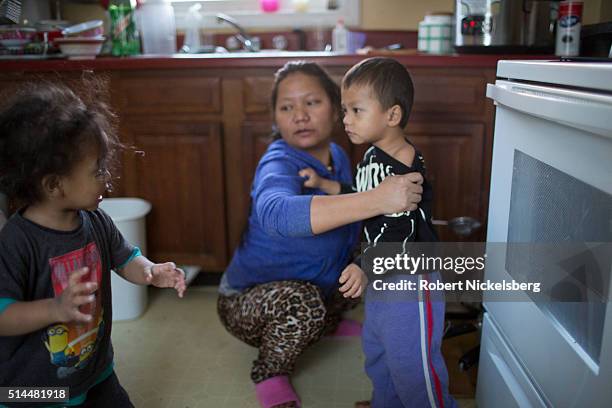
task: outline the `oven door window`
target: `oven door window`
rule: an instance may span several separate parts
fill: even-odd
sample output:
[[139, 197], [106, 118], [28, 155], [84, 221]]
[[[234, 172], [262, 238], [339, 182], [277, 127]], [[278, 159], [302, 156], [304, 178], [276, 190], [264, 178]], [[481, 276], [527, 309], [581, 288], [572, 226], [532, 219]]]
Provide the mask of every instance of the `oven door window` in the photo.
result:
[[[531, 298], [541, 311], [547, 315], [562, 334], [578, 344], [595, 363], [599, 364], [609, 290], [612, 256], [609, 244], [612, 240], [612, 196], [520, 151], [515, 149], [511, 188], [506, 269], [513, 278], [522, 281], [528, 280], [543, 282], [543, 293], [529, 293]], [[559, 248], [571, 248], [565, 252], [551, 255], [548, 250], [559, 252]]]

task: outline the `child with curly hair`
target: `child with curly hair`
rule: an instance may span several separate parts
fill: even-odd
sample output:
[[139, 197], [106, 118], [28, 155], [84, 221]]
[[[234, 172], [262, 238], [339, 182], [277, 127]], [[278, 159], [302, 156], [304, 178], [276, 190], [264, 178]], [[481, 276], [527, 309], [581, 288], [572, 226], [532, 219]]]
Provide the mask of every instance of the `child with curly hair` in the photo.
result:
[[112, 310], [110, 269], [136, 284], [174, 288], [181, 298], [186, 287], [183, 272], [171, 262], [156, 265], [143, 256], [138, 248], [126, 242], [108, 215], [98, 207], [110, 185], [110, 169], [121, 146], [111, 123], [113, 117], [105, 104], [98, 101], [86, 103], [65, 86], [38, 83], [22, 90], [0, 109], [0, 191], [19, 207], [0, 232], [0, 386], [69, 387], [69, 399], [60, 405], [96, 407], [133, 407], [113, 370], [113, 351], [111, 343]]

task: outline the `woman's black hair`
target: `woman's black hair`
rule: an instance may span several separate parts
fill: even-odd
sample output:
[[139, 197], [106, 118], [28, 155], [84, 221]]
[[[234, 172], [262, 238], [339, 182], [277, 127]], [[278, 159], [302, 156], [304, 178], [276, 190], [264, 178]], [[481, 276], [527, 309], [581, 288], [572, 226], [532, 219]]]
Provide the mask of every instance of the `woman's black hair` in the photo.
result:
[[[326, 71], [317, 64], [313, 62], [301, 61], [291, 61], [286, 63], [283, 67], [276, 71], [274, 78], [274, 83], [271, 95], [271, 104], [273, 116], [275, 112], [278, 94], [278, 89], [282, 81], [292, 74], [299, 73], [316, 78], [329, 98], [332, 106], [337, 113], [340, 113], [341, 107], [341, 97], [339, 85], [334, 82]], [[281, 137], [280, 133], [274, 124], [273, 129], [273, 136], [276, 140]]]
[[123, 147], [119, 141], [115, 129], [115, 116], [104, 101], [108, 87], [106, 79], [81, 79], [72, 86], [78, 89], [79, 96], [66, 85], [41, 82], [25, 84], [0, 107], [0, 191], [6, 194], [13, 203], [19, 206], [28, 205], [38, 202], [43, 198], [42, 179], [47, 175], [66, 176], [74, 167], [91, 149], [97, 149], [101, 168], [111, 171], [116, 164], [118, 151]]

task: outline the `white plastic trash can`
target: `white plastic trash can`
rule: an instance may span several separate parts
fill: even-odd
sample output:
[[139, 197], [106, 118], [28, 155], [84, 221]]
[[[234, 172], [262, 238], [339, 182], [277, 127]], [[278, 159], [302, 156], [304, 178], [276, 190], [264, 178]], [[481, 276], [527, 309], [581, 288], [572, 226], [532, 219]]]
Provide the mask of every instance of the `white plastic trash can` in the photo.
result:
[[[125, 239], [133, 245], [139, 247], [143, 255], [146, 255], [146, 233], [145, 216], [151, 211], [151, 203], [139, 198], [110, 198], [102, 201], [100, 208], [110, 216]], [[138, 318], [145, 311], [147, 304], [147, 286], [132, 284], [115, 273], [111, 273], [113, 321], [118, 321]]]

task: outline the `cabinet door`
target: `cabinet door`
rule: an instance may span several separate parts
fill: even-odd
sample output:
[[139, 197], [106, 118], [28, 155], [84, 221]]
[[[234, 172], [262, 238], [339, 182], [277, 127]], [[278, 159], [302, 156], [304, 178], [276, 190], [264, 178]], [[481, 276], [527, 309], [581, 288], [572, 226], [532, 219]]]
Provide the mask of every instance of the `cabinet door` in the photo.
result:
[[469, 216], [479, 221], [483, 225], [467, 238], [462, 238], [451, 231], [448, 226], [440, 226], [438, 230], [441, 240], [448, 241], [479, 241], [484, 239], [486, 229], [485, 225], [486, 209], [483, 203], [483, 196], [488, 195], [488, 185], [485, 180], [484, 167], [484, 148], [485, 126], [481, 123], [443, 123], [439, 124], [414, 122], [408, 124], [407, 129], [408, 137], [424, 157], [427, 170], [427, 178], [432, 185], [434, 195], [433, 218], [441, 220], [448, 220], [461, 216]]
[[224, 177], [222, 165], [221, 123], [213, 121], [186, 120], [181, 118], [147, 121], [127, 116], [123, 121], [122, 139], [135, 147], [137, 151], [127, 151], [124, 157], [124, 184], [126, 194], [141, 197], [151, 202], [153, 209], [147, 220], [148, 248], [149, 255], [157, 261], [173, 261], [179, 263], [198, 265], [205, 269], [219, 270], [224, 268], [227, 262], [224, 193]]

